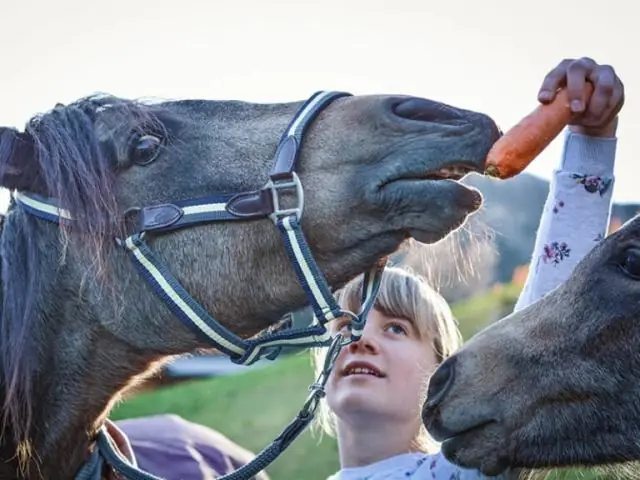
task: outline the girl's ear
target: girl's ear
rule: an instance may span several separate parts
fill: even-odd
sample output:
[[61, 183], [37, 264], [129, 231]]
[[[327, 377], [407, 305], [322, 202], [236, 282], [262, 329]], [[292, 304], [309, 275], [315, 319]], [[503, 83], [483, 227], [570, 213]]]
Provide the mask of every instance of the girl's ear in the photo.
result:
[[40, 166], [35, 154], [33, 137], [26, 133], [22, 133], [13, 128], [0, 127], [0, 186], [12, 190], [17, 190], [46, 195], [46, 186], [41, 174]]

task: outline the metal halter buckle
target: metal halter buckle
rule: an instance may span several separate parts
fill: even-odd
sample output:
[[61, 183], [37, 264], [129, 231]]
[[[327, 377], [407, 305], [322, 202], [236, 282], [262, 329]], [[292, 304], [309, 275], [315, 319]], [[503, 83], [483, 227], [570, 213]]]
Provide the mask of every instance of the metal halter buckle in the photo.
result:
[[[271, 178], [267, 183], [264, 188], [270, 190], [273, 203], [273, 212], [269, 216], [274, 223], [277, 223], [280, 218], [294, 214], [296, 215], [298, 221], [301, 220], [304, 207], [304, 195], [303, 188], [298, 176], [295, 172], [291, 172], [291, 180], [278, 180], [274, 182]], [[296, 196], [296, 207], [281, 210], [280, 203], [279, 191], [290, 189], [295, 188]]]

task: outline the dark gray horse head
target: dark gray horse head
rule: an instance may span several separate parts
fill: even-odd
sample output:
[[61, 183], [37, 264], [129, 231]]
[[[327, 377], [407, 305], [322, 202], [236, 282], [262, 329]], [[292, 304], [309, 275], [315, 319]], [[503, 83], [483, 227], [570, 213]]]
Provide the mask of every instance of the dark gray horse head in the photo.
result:
[[636, 217], [602, 241], [577, 264], [568, 280], [538, 301], [500, 320], [473, 337], [434, 374], [423, 413], [424, 422], [430, 432], [443, 443], [443, 452], [448, 458], [461, 465], [480, 469], [488, 474], [496, 474], [509, 467], [540, 470], [562, 467], [596, 466], [604, 471], [621, 470], [610, 478], [633, 478], [637, 475], [640, 450], [638, 439], [640, 428], [640, 291], [640, 217]]
[[[0, 184], [5, 187], [56, 200], [74, 220], [59, 225], [30, 215], [26, 205], [12, 205], [4, 221], [2, 239], [2, 372], [5, 388], [4, 412], [16, 441], [27, 441], [42, 462], [40, 469], [64, 476], [76, 470], [94, 431], [117, 393], [158, 361], [210, 346], [184, 327], [143, 281], [127, 255], [114, 243], [114, 237], [124, 238], [133, 226], [124, 212], [135, 212], [140, 206], [159, 205], [200, 197], [261, 189], [269, 177], [279, 139], [302, 103], [258, 104], [235, 101], [182, 100], [147, 105], [107, 96], [94, 96], [32, 118], [24, 132], [8, 128], [0, 129]], [[301, 224], [312, 254], [331, 287], [338, 287], [396, 250], [410, 236], [427, 243], [439, 241], [461, 225], [482, 204], [479, 192], [457, 182], [464, 173], [482, 170], [485, 156], [500, 133], [492, 120], [484, 115], [420, 98], [375, 95], [338, 98], [320, 112], [304, 135], [296, 170], [304, 190], [304, 213]], [[148, 243], [190, 294], [221, 323], [241, 337], [253, 335], [278, 321], [284, 313], [305, 305], [305, 296], [286, 253], [280, 234], [268, 217], [260, 220], [203, 224], [147, 237]], [[4, 460], [13, 459], [15, 447], [5, 434]]]

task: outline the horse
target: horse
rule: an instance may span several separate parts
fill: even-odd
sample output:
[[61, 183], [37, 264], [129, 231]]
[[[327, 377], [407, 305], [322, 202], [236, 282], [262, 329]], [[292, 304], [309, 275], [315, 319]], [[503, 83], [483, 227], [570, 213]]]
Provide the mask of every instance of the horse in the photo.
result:
[[[243, 365], [279, 354], [277, 344], [316, 345], [328, 339], [322, 323], [341, 314], [329, 294], [359, 274], [374, 269], [411, 239], [427, 244], [438, 242], [460, 227], [483, 205], [480, 191], [457, 181], [470, 172], [482, 172], [486, 155], [502, 132], [488, 115], [409, 95], [354, 95], [344, 92], [318, 92], [305, 100], [270, 104], [231, 100], [130, 100], [103, 93], [90, 95], [31, 117], [23, 129], [0, 128], [0, 185], [12, 192], [0, 239], [2, 303], [0, 346], [1, 413], [0, 478], [73, 478], [109, 446], [108, 414], [124, 392], [182, 354], [218, 350]], [[280, 318], [310, 303], [320, 321], [298, 333], [278, 328]]]
[[640, 345], [640, 302], [635, 302], [640, 276], [640, 216], [635, 216], [615, 232], [600, 240], [576, 266], [567, 280], [536, 302], [505, 317], [476, 334], [433, 375], [427, 400], [423, 406], [423, 421], [429, 432], [442, 442], [443, 455], [459, 465], [479, 469], [490, 476], [500, 473], [510, 467], [536, 478], [547, 469], [585, 467], [626, 478], [636, 478], [640, 456], [639, 432], [640, 428], [640, 357], [637, 350]]

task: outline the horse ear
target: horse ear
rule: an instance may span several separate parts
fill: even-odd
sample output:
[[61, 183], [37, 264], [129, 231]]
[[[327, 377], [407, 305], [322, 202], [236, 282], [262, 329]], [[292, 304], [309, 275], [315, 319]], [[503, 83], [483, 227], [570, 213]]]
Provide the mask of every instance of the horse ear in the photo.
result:
[[46, 188], [41, 173], [39, 164], [36, 158], [33, 137], [27, 133], [22, 133], [12, 128], [0, 127], [0, 186], [12, 190], [13, 189], [46, 195]]

